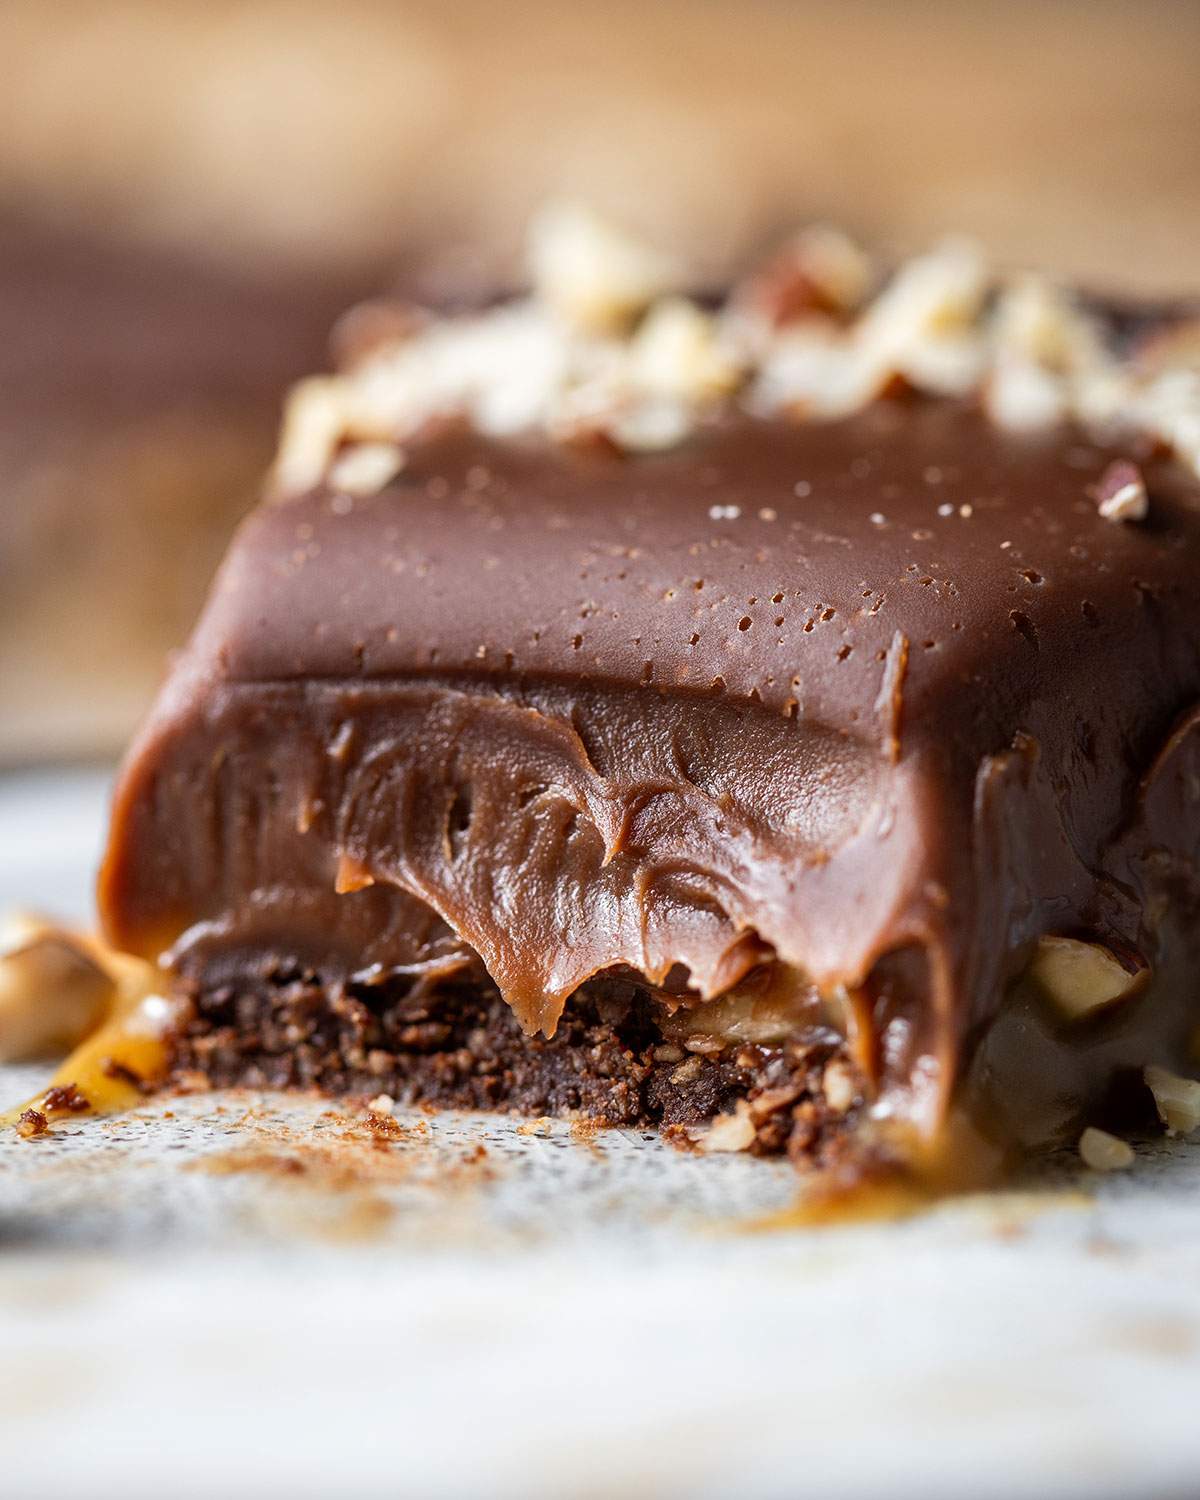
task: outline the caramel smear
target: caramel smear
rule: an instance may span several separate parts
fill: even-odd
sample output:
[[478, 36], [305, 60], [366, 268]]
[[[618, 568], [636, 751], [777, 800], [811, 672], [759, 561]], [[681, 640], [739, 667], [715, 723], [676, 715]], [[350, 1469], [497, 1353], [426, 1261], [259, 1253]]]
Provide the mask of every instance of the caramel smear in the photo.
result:
[[911, 1126], [892, 1122], [876, 1126], [877, 1141], [849, 1171], [824, 1173], [794, 1206], [753, 1222], [752, 1228], [766, 1231], [896, 1221], [926, 1212], [949, 1198], [959, 1198], [994, 1189], [1005, 1177], [1006, 1154], [982, 1134], [961, 1111], [954, 1112], [935, 1136], [928, 1139]]
[[115, 1114], [138, 1103], [146, 1090], [164, 1078], [169, 1062], [169, 1039], [183, 1017], [184, 1003], [167, 995], [160, 972], [153, 965], [106, 947], [96, 939], [32, 916], [18, 915], [6, 921], [0, 941], [0, 1061], [16, 1061], [71, 1049], [42, 1094], [0, 1115], [0, 1127], [14, 1127], [26, 1140], [45, 1136], [55, 1120], [82, 1114]]

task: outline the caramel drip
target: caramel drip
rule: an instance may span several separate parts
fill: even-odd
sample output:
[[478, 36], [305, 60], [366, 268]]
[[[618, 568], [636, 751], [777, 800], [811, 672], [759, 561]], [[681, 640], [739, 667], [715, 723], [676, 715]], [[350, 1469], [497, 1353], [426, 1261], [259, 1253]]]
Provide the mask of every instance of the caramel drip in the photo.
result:
[[[41, 1134], [54, 1120], [73, 1115], [119, 1113], [132, 1107], [142, 1099], [147, 1090], [163, 1080], [169, 1064], [170, 1040], [186, 1009], [186, 1002], [170, 996], [160, 971], [151, 964], [117, 952], [88, 936], [70, 933], [63, 937], [88, 953], [112, 982], [104, 1017], [96, 1029], [79, 1042], [54, 1072], [44, 1092], [0, 1115], [0, 1127], [17, 1127], [25, 1134]], [[52, 1006], [55, 998], [50, 994], [42, 1002]]]

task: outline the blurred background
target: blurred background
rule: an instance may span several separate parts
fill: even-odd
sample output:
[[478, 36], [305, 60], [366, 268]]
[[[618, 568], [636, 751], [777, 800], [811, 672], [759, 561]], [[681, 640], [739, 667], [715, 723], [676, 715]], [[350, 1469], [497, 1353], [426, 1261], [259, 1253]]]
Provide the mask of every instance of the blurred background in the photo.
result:
[[910, 250], [951, 229], [978, 235], [1002, 264], [1037, 264], [1086, 283], [1154, 296], [1200, 288], [1200, 6], [1193, 0], [744, 0], [336, 0], [5, 0], [0, 9], [0, 487], [0, 764], [111, 755], [151, 695], [167, 650], [183, 639], [229, 530], [251, 502], [272, 448], [281, 393], [292, 379], [325, 363], [325, 335], [338, 310], [358, 296], [395, 283], [434, 293], [451, 278], [510, 281], [529, 210], [548, 195], [586, 199], [718, 276], [791, 225], [831, 218], [888, 252]]

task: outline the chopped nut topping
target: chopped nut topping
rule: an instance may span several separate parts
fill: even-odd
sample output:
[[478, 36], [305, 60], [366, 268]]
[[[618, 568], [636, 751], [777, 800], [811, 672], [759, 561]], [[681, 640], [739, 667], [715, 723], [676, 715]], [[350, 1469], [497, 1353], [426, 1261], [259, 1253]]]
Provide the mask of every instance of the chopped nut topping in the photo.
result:
[[661, 400], [656, 402], [642, 404], [627, 412], [614, 414], [607, 426], [608, 434], [616, 441], [618, 448], [630, 452], [647, 452], [664, 451], [676, 446], [685, 439], [691, 429], [691, 419], [685, 405], [677, 401]]
[[701, 1150], [706, 1153], [735, 1153], [748, 1150], [755, 1140], [756, 1129], [749, 1104], [744, 1100], [738, 1100], [735, 1114], [718, 1115], [700, 1142]]
[[1093, 1170], [1103, 1172], [1126, 1169], [1133, 1164], [1136, 1155], [1129, 1143], [1103, 1130], [1089, 1126], [1083, 1131], [1078, 1144], [1079, 1153], [1086, 1166]]
[[734, 389], [741, 375], [731, 349], [721, 346], [717, 321], [685, 298], [673, 297], [660, 300], [648, 313], [629, 345], [628, 378], [634, 389], [648, 395], [700, 402]]
[[1077, 1020], [1138, 992], [1149, 978], [1150, 969], [1132, 954], [1123, 960], [1111, 949], [1099, 943], [1052, 935], [1040, 939], [1026, 975], [1065, 1018]]
[[[473, 313], [438, 317], [404, 305], [371, 304], [343, 320], [341, 373], [302, 381], [288, 401], [273, 482], [283, 496], [329, 479], [348, 493], [369, 493], [395, 475], [410, 436], [446, 417], [462, 418], [492, 437], [538, 430], [560, 442], [604, 441], [620, 451], [652, 453], [684, 442], [715, 402], [736, 403], [753, 414], [825, 421], [857, 412], [891, 389], [908, 387], [933, 396], [979, 396], [995, 422], [1021, 431], [1070, 419], [1105, 428], [1118, 425], [1156, 437], [1200, 475], [1200, 323], [1180, 320], [1126, 353], [1074, 296], [1039, 277], [992, 275], [974, 245], [952, 240], [901, 265], [877, 292], [874, 265], [849, 239], [825, 227], [805, 231], [711, 313], [679, 293], [687, 280], [680, 267], [577, 207], [557, 205], [534, 219], [528, 248], [533, 294]], [[1144, 515], [1136, 489], [1119, 486], [1101, 498], [1102, 514], [1125, 521]]]
[[994, 338], [997, 346], [1013, 357], [1048, 372], [1069, 375], [1094, 367], [1101, 359], [1101, 341], [1094, 320], [1082, 313], [1072, 295], [1039, 276], [1024, 274], [1016, 277], [999, 297], [994, 317]]
[[1200, 1126], [1200, 1081], [1184, 1077], [1158, 1065], [1148, 1065], [1144, 1070], [1144, 1078], [1154, 1097], [1159, 1117], [1171, 1133], [1190, 1134]]
[[850, 314], [862, 304], [875, 278], [875, 269], [869, 257], [850, 238], [832, 226], [814, 225], [796, 234], [758, 270], [735, 289], [730, 303], [751, 324], [762, 324], [768, 331], [806, 318]]
[[1111, 463], [1105, 471], [1094, 491], [1101, 517], [1116, 522], [1134, 522], [1143, 520], [1148, 513], [1148, 495], [1141, 471], [1131, 462], [1120, 460]]
[[536, 216], [530, 228], [528, 259], [534, 285], [541, 297], [567, 320], [588, 332], [608, 331], [624, 323], [682, 280], [680, 269], [671, 258], [658, 253], [618, 229], [582, 205], [562, 203], [549, 205]]
[[336, 366], [343, 370], [356, 366], [379, 349], [398, 344], [423, 332], [431, 320], [431, 314], [419, 306], [396, 299], [363, 302], [349, 309], [338, 321], [330, 338]]
[[329, 482], [336, 488], [352, 495], [367, 496], [377, 493], [395, 477], [403, 467], [405, 459], [403, 451], [395, 444], [375, 442], [353, 445], [337, 456], [329, 471]]
[[919, 357], [922, 351], [939, 340], [959, 338], [972, 329], [988, 289], [988, 273], [979, 249], [970, 242], [956, 239], [945, 241], [931, 251], [902, 264], [852, 332], [856, 343], [869, 352], [876, 363], [891, 363], [892, 368], [902, 372], [912, 356]]
[[1059, 376], [1036, 365], [1007, 357], [1002, 355], [997, 361], [984, 393], [985, 405], [989, 415], [997, 425], [1016, 431], [1045, 427], [1062, 419], [1067, 414], [1069, 397], [1067, 389]]
[[320, 480], [332, 462], [347, 430], [350, 393], [346, 382], [336, 377], [311, 377], [296, 384], [287, 397], [273, 482], [281, 493], [289, 494], [307, 489]]

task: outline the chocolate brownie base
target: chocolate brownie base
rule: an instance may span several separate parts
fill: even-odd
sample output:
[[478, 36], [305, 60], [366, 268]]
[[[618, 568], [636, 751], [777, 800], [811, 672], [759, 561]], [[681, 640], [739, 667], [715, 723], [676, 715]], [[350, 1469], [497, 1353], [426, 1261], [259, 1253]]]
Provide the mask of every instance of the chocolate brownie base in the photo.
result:
[[195, 992], [191, 1018], [175, 1042], [174, 1081], [188, 1083], [198, 1073], [213, 1086], [308, 1087], [336, 1095], [387, 1093], [398, 1101], [536, 1116], [573, 1114], [619, 1127], [663, 1127], [678, 1140], [691, 1139], [686, 1129], [738, 1109], [754, 1128], [743, 1148], [764, 1156], [786, 1153], [798, 1165], [830, 1166], [837, 1162], [864, 1102], [863, 1082], [837, 1033], [812, 1027], [780, 1046], [745, 1045], [697, 1035], [682, 1045], [664, 1038], [645, 993], [632, 983], [607, 980], [585, 986], [570, 999], [554, 1038], [527, 1037], [494, 986], [476, 981], [422, 994], [406, 981], [326, 987], [309, 975], [277, 974]]

